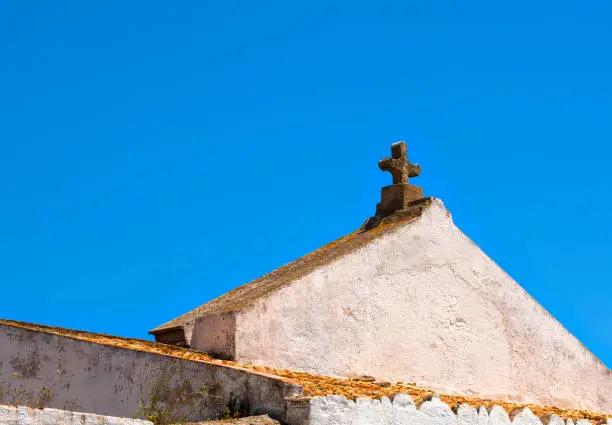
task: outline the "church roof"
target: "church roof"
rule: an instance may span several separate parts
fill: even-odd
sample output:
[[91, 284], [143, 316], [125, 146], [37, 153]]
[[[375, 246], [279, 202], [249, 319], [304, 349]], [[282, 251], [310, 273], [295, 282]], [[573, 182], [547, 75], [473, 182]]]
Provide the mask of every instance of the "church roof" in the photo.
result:
[[394, 213], [381, 219], [379, 223], [375, 223], [375, 228], [367, 224], [359, 229], [279, 268], [254, 280], [153, 329], [149, 333], [153, 334], [166, 331], [180, 327], [194, 320], [198, 317], [241, 310], [282, 287], [312, 272], [318, 268], [331, 263], [343, 256], [352, 252], [366, 245], [370, 242], [398, 228], [403, 224], [416, 220], [431, 203], [431, 198], [424, 198], [413, 202], [411, 207]]
[[[417, 406], [434, 396], [435, 392], [428, 389], [419, 387], [414, 384], [401, 382], [389, 383], [374, 382], [370, 380], [357, 378], [343, 378], [317, 375], [289, 370], [241, 363], [233, 361], [214, 359], [202, 352], [145, 340], [122, 337], [11, 320], [0, 319], [0, 325], [57, 335], [65, 337], [124, 349], [161, 355], [237, 369], [302, 386], [304, 398], [329, 395], [341, 395], [349, 399], [364, 398], [379, 399], [383, 397], [392, 397], [400, 392], [410, 395]], [[563, 409], [553, 406], [519, 403], [452, 394], [438, 394], [440, 400], [455, 409], [464, 404], [477, 408], [482, 407], [489, 409], [496, 405], [511, 413], [527, 407], [537, 416], [541, 418], [555, 414], [565, 419], [588, 419], [593, 424], [604, 424], [610, 415], [584, 410]]]

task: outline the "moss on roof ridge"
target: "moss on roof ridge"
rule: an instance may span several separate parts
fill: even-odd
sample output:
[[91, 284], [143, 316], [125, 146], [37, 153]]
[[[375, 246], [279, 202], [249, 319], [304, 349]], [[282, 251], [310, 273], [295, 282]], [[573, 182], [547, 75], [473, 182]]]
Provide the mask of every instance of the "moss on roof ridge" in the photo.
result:
[[154, 333], [178, 327], [188, 323], [198, 317], [214, 314], [227, 313], [243, 309], [251, 305], [257, 300], [262, 298], [323, 266], [330, 264], [336, 260], [365, 246], [374, 240], [395, 230], [403, 224], [409, 223], [419, 218], [424, 210], [432, 204], [432, 198], [424, 198], [414, 202], [410, 208], [379, 219], [377, 225], [372, 228], [368, 228], [364, 225], [357, 230], [325, 245], [301, 257], [278, 268], [192, 310], [153, 329], [149, 333]]

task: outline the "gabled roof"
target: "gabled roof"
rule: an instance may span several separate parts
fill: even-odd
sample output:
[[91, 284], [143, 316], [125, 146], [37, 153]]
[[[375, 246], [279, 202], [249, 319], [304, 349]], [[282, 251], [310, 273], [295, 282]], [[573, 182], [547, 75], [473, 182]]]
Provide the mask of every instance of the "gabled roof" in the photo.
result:
[[410, 208], [396, 212], [382, 219], [379, 224], [372, 228], [365, 226], [300, 258], [233, 290], [150, 331], [151, 334], [161, 333], [182, 327], [184, 325], [193, 321], [198, 317], [241, 310], [280, 288], [312, 272], [320, 267], [331, 263], [343, 256], [352, 252], [366, 245], [376, 239], [395, 230], [403, 224], [416, 220], [431, 203], [432, 198], [424, 198], [413, 202]]

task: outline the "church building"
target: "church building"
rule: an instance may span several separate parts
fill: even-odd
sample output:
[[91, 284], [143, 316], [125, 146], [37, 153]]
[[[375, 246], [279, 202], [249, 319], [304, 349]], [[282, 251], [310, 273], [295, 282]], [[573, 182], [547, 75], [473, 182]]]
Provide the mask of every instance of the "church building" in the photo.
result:
[[383, 188], [374, 215], [355, 231], [152, 330], [156, 342], [5, 319], [0, 319], [0, 425], [183, 425], [188, 424], [251, 425], [612, 425], [612, 372], [454, 225], [451, 215], [439, 199], [424, 197], [422, 189], [407, 182], [421, 173], [421, 167], [408, 161], [406, 143], [400, 142], [391, 146], [391, 157], [379, 161], [379, 168], [392, 174], [392, 184]]
[[374, 215], [355, 231], [152, 330], [156, 341], [201, 351], [219, 359], [338, 377], [371, 376], [379, 380], [412, 382], [442, 392], [531, 403], [553, 404], [565, 407], [612, 411], [612, 372], [589, 351], [457, 227], [441, 200], [423, 196], [422, 189], [409, 183], [407, 179], [419, 176], [421, 167], [408, 161], [406, 143], [392, 144], [391, 157], [379, 161], [379, 168], [392, 174], [393, 184], [384, 187]]

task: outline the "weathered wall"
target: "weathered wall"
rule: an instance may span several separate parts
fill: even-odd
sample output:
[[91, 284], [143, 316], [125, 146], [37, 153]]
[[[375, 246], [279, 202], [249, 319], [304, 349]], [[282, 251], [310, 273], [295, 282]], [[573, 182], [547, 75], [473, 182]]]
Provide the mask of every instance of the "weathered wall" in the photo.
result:
[[[575, 423], [571, 419], [566, 421], [556, 415], [552, 415], [543, 422], [527, 408], [521, 410], [511, 419], [506, 411], [501, 406], [495, 406], [489, 411], [482, 407], [478, 410], [467, 405], [461, 405], [455, 412], [446, 404], [442, 402], [436, 397], [424, 403], [417, 409], [411, 397], [405, 394], [399, 394], [391, 402], [387, 397], [379, 400], [366, 399], [348, 400], [341, 396], [334, 396], [318, 397], [308, 400], [292, 404], [288, 411], [288, 423], [292, 425], [595, 425], [587, 420], [579, 420]], [[612, 419], [608, 419], [608, 425], [612, 425]]]
[[63, 410], [44, 408], [46, 409], [36, 409], [23, 406], [14, 406], [0, 405], [0, 425], [152, 425], [153, 422], [128, 418], [122, 418], [85, 413], [80, 413]]
[[197, 318], [193, 330], [190, 345], [217, 358], [234, 359], [235, 355], [235, 313], [223, 313]]
[[236, 316], [236, 360], [330, 375], [367, 374], [383, 379], [408, 381], [440, 391], [502, 399], [612, 412], [612, 373], [459, 230], [440, 201], [436, 199], [417, 221], [407, 224], [360, 249], [284, 287]]
[[48, 407], [122, 417], [151, 417], [160, 422], [217, 418], [228, 409], [246, 414], [267, 413], [280, 419], [284, 413], [286, 395], [301, 393], [301, 388], [266, 376], [228, 367], [98, 344], [0, 324], [0, 402], [38, 407]]

